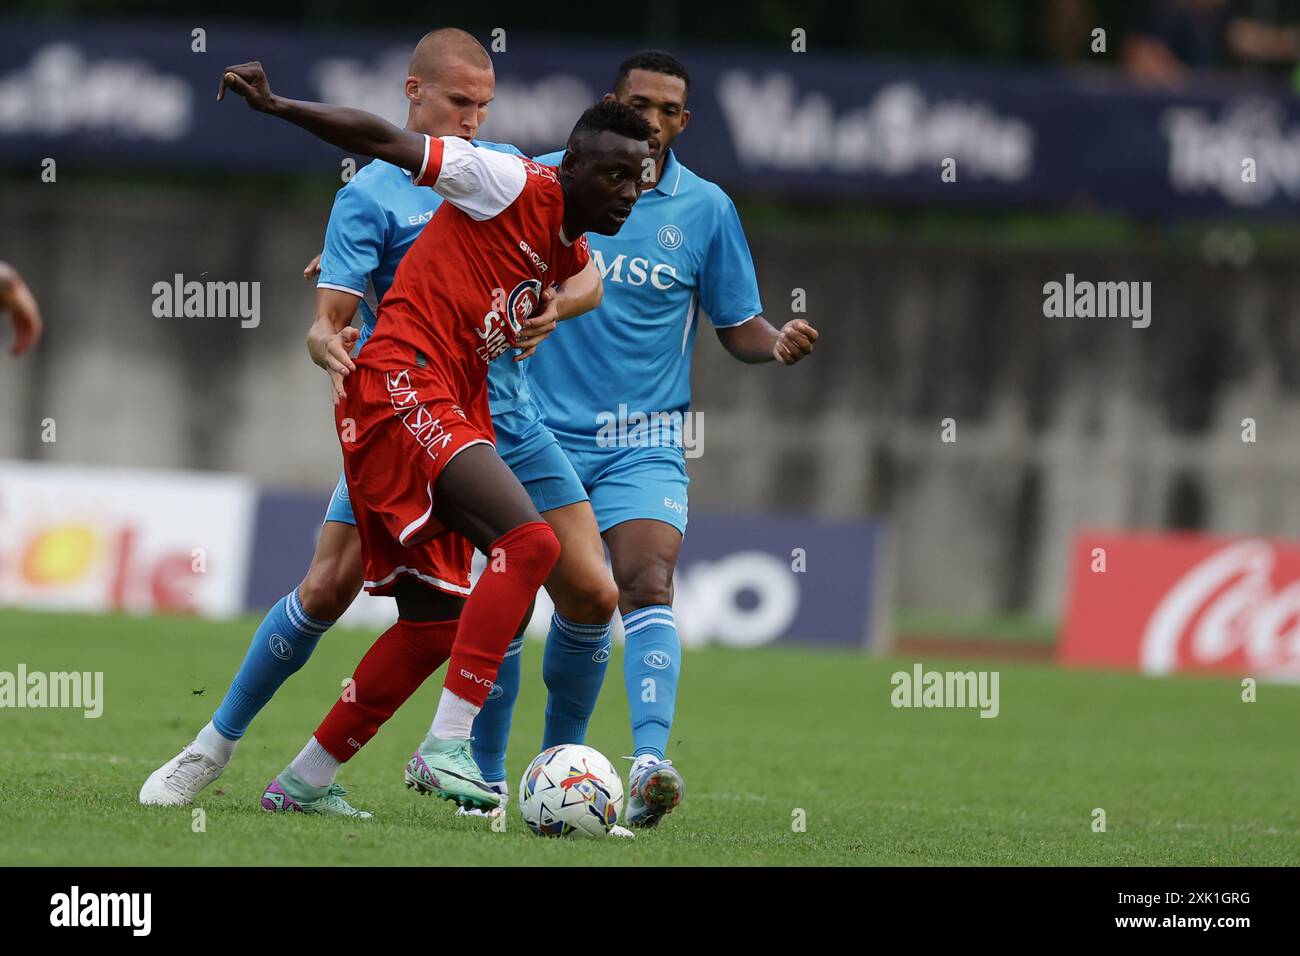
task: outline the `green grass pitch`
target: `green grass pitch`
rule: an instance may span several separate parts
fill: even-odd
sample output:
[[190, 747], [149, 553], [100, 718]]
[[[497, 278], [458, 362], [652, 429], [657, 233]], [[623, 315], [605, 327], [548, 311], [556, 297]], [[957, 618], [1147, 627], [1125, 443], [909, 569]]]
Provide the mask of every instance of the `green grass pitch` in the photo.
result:
[[[416, 796], [401, 785], [404, 762], [426, 729], [441, 681], [435, 676], [340, 775], [353, 803], [377, 814], [370, 822], [266, 815], [257, 808], [261, 789], [303, 745], [374, 635], [336, 628], [254, 724], [226, 774], [200, 798], [206, 825], [197, 833], [191, 808], [139, 807], [137, 792], [147, 774], [189, 741], [220, 700], [255, 622], [0, 612], [0, 671], [104, 671], [104, 713], [96, 720], [68, 710], [0, 709], [0, 864], [68, 865], [631, 864], [1028, 864], [1295, 864], [1300, 861], [1299, 687], [1260, 685], [1257, 703], [1243, 703], [1237, 680], [1147, 678], [1029, 666], [924, 662], [934, 669], [994, 668], [1000, 672], [1000, 715], [982, 720], [974, 710], [894, 709], [889, 676], [913, 661], [793, 649], [690, 651], [686, 656], [671, 754], [687, 780], [686, 800], [662, 827], [630, 841], [542, 840], [529, 833], [512, 805], [505, 832], [493, 832], [482, 819], [454, 818], [451, 804]], [[528, 643], [509, 759], [512, 789], [539, 742], [544, 696], [540, 678], [540, 645]], [[615, 654], [588, 740], [625, 770], [629, 743], [620, 657]], [[1093, 808], [1105, 809], [1106, 832], [1093, 831]]]

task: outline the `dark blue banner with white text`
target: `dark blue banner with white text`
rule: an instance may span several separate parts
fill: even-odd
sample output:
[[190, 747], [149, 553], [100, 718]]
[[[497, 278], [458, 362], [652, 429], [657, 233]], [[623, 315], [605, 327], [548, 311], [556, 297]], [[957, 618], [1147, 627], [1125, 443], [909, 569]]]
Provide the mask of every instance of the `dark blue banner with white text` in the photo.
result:
[[[1094, 207], [1150, 216], [1249, 214], [1284, 216], [1300, 213], [1300, 101], [1283, 87], [1242, 89], [1205, 86], [1179, 96], [1136, 88], [1117, 74], [903, 63], [777, 49], [742, 51], [679, 48], [692, 76], [692, 123], [677, 145], [679, 157], [698, 173], [739, 194], [830, 198], [865, 202], [994, 207]], [[304, 132], [251, 112], [239, 102], [214, 102], [222, 66], [261, 59], [277, 93], [363, 107], [405, 123], [403, 88], [410, 48], [420, 34], [348, 32], [189, 23], [39, 25], [0, 21], [0, 166], [38, 172], [46, 158], [75, 169], [104, 166], [227, 168], [252, 171], [339, 174], [344, 156]], [[498, 91], [480, 135], [537, 153], [560, 147], [581, 110], [606, 92], [627, 46], [505, 33], [494, 44]]]

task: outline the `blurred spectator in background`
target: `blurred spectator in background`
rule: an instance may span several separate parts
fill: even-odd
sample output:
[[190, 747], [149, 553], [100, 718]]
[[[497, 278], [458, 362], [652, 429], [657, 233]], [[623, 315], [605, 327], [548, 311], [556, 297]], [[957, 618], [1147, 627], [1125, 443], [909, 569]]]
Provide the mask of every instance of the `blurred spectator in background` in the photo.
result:
[[1087, 60], [1091, 51], [1091, 31], [1104, 21], [1092, 0], [1050, 0], [1047, 4], [1040, 8], [1042, 18], [1040, 31], [1044, 53], [1059, 62], [1078, 64]]
[[15, 330], [15, 339], [11, 351], [14, 356], [20, 355], [35, 345], [40, 338], [43, 328], [36, 300], [26, 286], [18, 272], [6, 262], [0, 261], [0, 316], [9, 313]]
[[1247, 7], [1246, 15], [1235, 16], [1229, 20], [1226, 38], [1229, 49], [1240, 60], [1263, 67], [1271, 73], [1293, 76], [1300, 57], [1300, 4], [1292, 0], [1256, 0]]
[[1183, 85], [1194, 71], [1226, 68], [1244, 64], [1274, 75], [1289, 75], [1300, 57], [1300, 5], [1293, 0], [1149, 0], [1136, 26], [1124, 39], [1123, 57], [1127, 73], [1137, 81], [1170, 89]]

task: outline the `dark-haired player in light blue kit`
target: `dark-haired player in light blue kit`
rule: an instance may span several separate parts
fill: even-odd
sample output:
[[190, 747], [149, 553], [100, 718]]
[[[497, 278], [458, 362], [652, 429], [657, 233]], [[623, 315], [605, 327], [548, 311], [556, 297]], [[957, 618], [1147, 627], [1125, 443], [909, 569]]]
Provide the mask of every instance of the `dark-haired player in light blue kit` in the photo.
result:
[[[629, 776], [627, 820], [631, 826], [653, 826], [681, 800], [685, 785], [680, 771], [665, 759], [681, 664], [681, 648], [672, 614], [673, 574], [687, 521], [687, 486], [682, 427], [690, 406], [690, 364], [694, 340], [701, 321], [709, 321], [725, 349], [741, 362], [794, 364], [811, 352], [818, 333], [804, 320], [793, 320], [777, 330], [763, 317], [753, 262], [734, 204], [719, 187], [687, 170], [668, 147], [689, 123], [687, 70], [675, 57], [661, 51], [644, 51], [622, 62], [608, 97], [637, 108], [655, 130], [650, 143], [655, 166], [629, 218], [616, 236], [588, 236], [591, 253], [605, 280], [603, 303], [580, 323], [560, 326], [532, 360], [528, 378], [547, 423], [582, 479], [611, 557], [625, 632], [624, 680], [631, 713], [634, 764]], [[487, 703], [483, 717], [512, 706], [507, 700]], [[593, 674], [604, 672], [604, 663], [593, 656], [584, 662]], [[558, 165], [563, 152], [537, 157], [543, 163]], [[592, 708], [600, 684], [590, 682]]]
[[[556, 606], [543, 663], [549, 694], [544, 742], [582, 741], [602, 674], [585, 666], [592, 655], [608, 655], [610, 624], [617, 598], [587, 494], [532, 401], [522, 365], [507, 354], [490, 365], [488, 385], [497, 449], [562, 542], [562, 554], [546, 586]], [[221, 774], [252, 720], [282, 683], [305, 663], [320, 637], [357, 597], [363, 578], [360, 546], [345, 481], [341, 478], [331, 499], [313, 561], [303, 583], [275, 604], [254, 634], [248, 653], [219, 708], [194, 741], [150, 776], [139, 795], [142, 803], [185, 804]], [[330, 373], [337, 393], [350, 349], [362, 346], [373, 330], [374, 314], [362, 299], [370, 288], [380, 301], [392, 283], [397, 265], [443, 199], [430, 188], [415, 186], [406, 170], [378, 160], [367, 165], [337, 194], [319, 263], [317, 322], [308, 341], [313, 358]], [[472, 141], [492, 96], [495, 79], [488, 53], [469, 34], [449, 29], [430, 32], [415, 49], [406, 86], [410, 129], [434, 135], [457, 135]], [[594, 268], [565, 282], [531, 326], [518, 357], [529, 356], [556, 320], [585, 311], [600, 298], [600, 283]], [[487, 783], [506, 794], [505, 751], [512, 706], [479, 715], [474, 726], [474, 755]], [[503, 660], [492, 693], [495, 702], [512, 704], [519, 688], [521, 636], [515, 639]], [[334, 758], [310, 743], [291, 767], [312, 787], [314, 762], [327, 763]], [[354, 815], [339, 789], [334, 787], [312, 807], [316, 812]], [[334, 333], [338, 318], [350, 319], [361, 304], [363, 328]], [[517, 154], [515, 147], [479, 142], [479, 146]], [[461, 600], [446, 587], [451, 605]]]

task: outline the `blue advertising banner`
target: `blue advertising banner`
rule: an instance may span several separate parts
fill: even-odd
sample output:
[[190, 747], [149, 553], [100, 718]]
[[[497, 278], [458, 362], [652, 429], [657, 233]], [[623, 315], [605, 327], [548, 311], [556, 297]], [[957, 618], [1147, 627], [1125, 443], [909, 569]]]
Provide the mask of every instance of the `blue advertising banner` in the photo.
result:
[[300, 492], [264, 490], [258, 492], [254, 516], [253, 543], [250, 553], [244, 607], [262, 610], [270, 607], [301, 582], [312, 556], [324, 517], [329, 496], [318, 497]]
[[[792, 517], [692, 514], [675, 577], [675, 620], [684, 646], [712, 644], [742, 648], [778, 643], [880, 648], [886, 641], [887, 599], [882, 589], [884, 526], [880, 521], [824, 521]], [[245, 605], [253, 610], [264, 610], [298, 584], [309, 563], [325, 510], [326, 497], [293, 492], [267, 491], [258, 496]], [[346, 624], [383, 628], [396, 617], [392, 599], [363, 596], [343, 620]], [[544, 592], [540, 594], [529, 635], [539, 637], [546, 633], [553, 608]], [[484, 559], [477, 555], [476, 575]]]
[[[1114, 74], [925, 65], [773, 50], [742, 52], [678, 48], [692, 75], [692, 123], [678, 144], [679, 157], [699, 173], [737, 192], [844, 198], [880, 203], [1006, 206], [1085, 205], [1153, 216], [1241, 213], [1283, 216], [1300, 212], [1300, 101], [1284, 88], [1240, 90], [1204, 86], [1177, 95], [1140, 89]], [[70, 25], [3, 23], [0, 37], [0, 164], [35, 167], [47, 156], [72, 165], [192, 166], [337, 173], [343, 156], [298, 130], [214, 97], [222, 66], [260, 58], [278, 93], [368, 108], [403, 124], [405, 63], [417, 35], [276, 29], [215, 23], [100, 24], [81, 21]], [[580, 111], [606, 91], [628, 46], [511, 35], [494, 55], [499, 87], [481, 135], [536, 153], [561, 146]]]
[[883, 643], [883, 544], [884, 524], [879, 521], [824, 522], [792, 517], [692, 514], [682, 548], [675, 582], [675, 615], [684, 644], [714, 642], [733, 647], [753, 647], [777, 641], [817, 644], [863, 645]]

